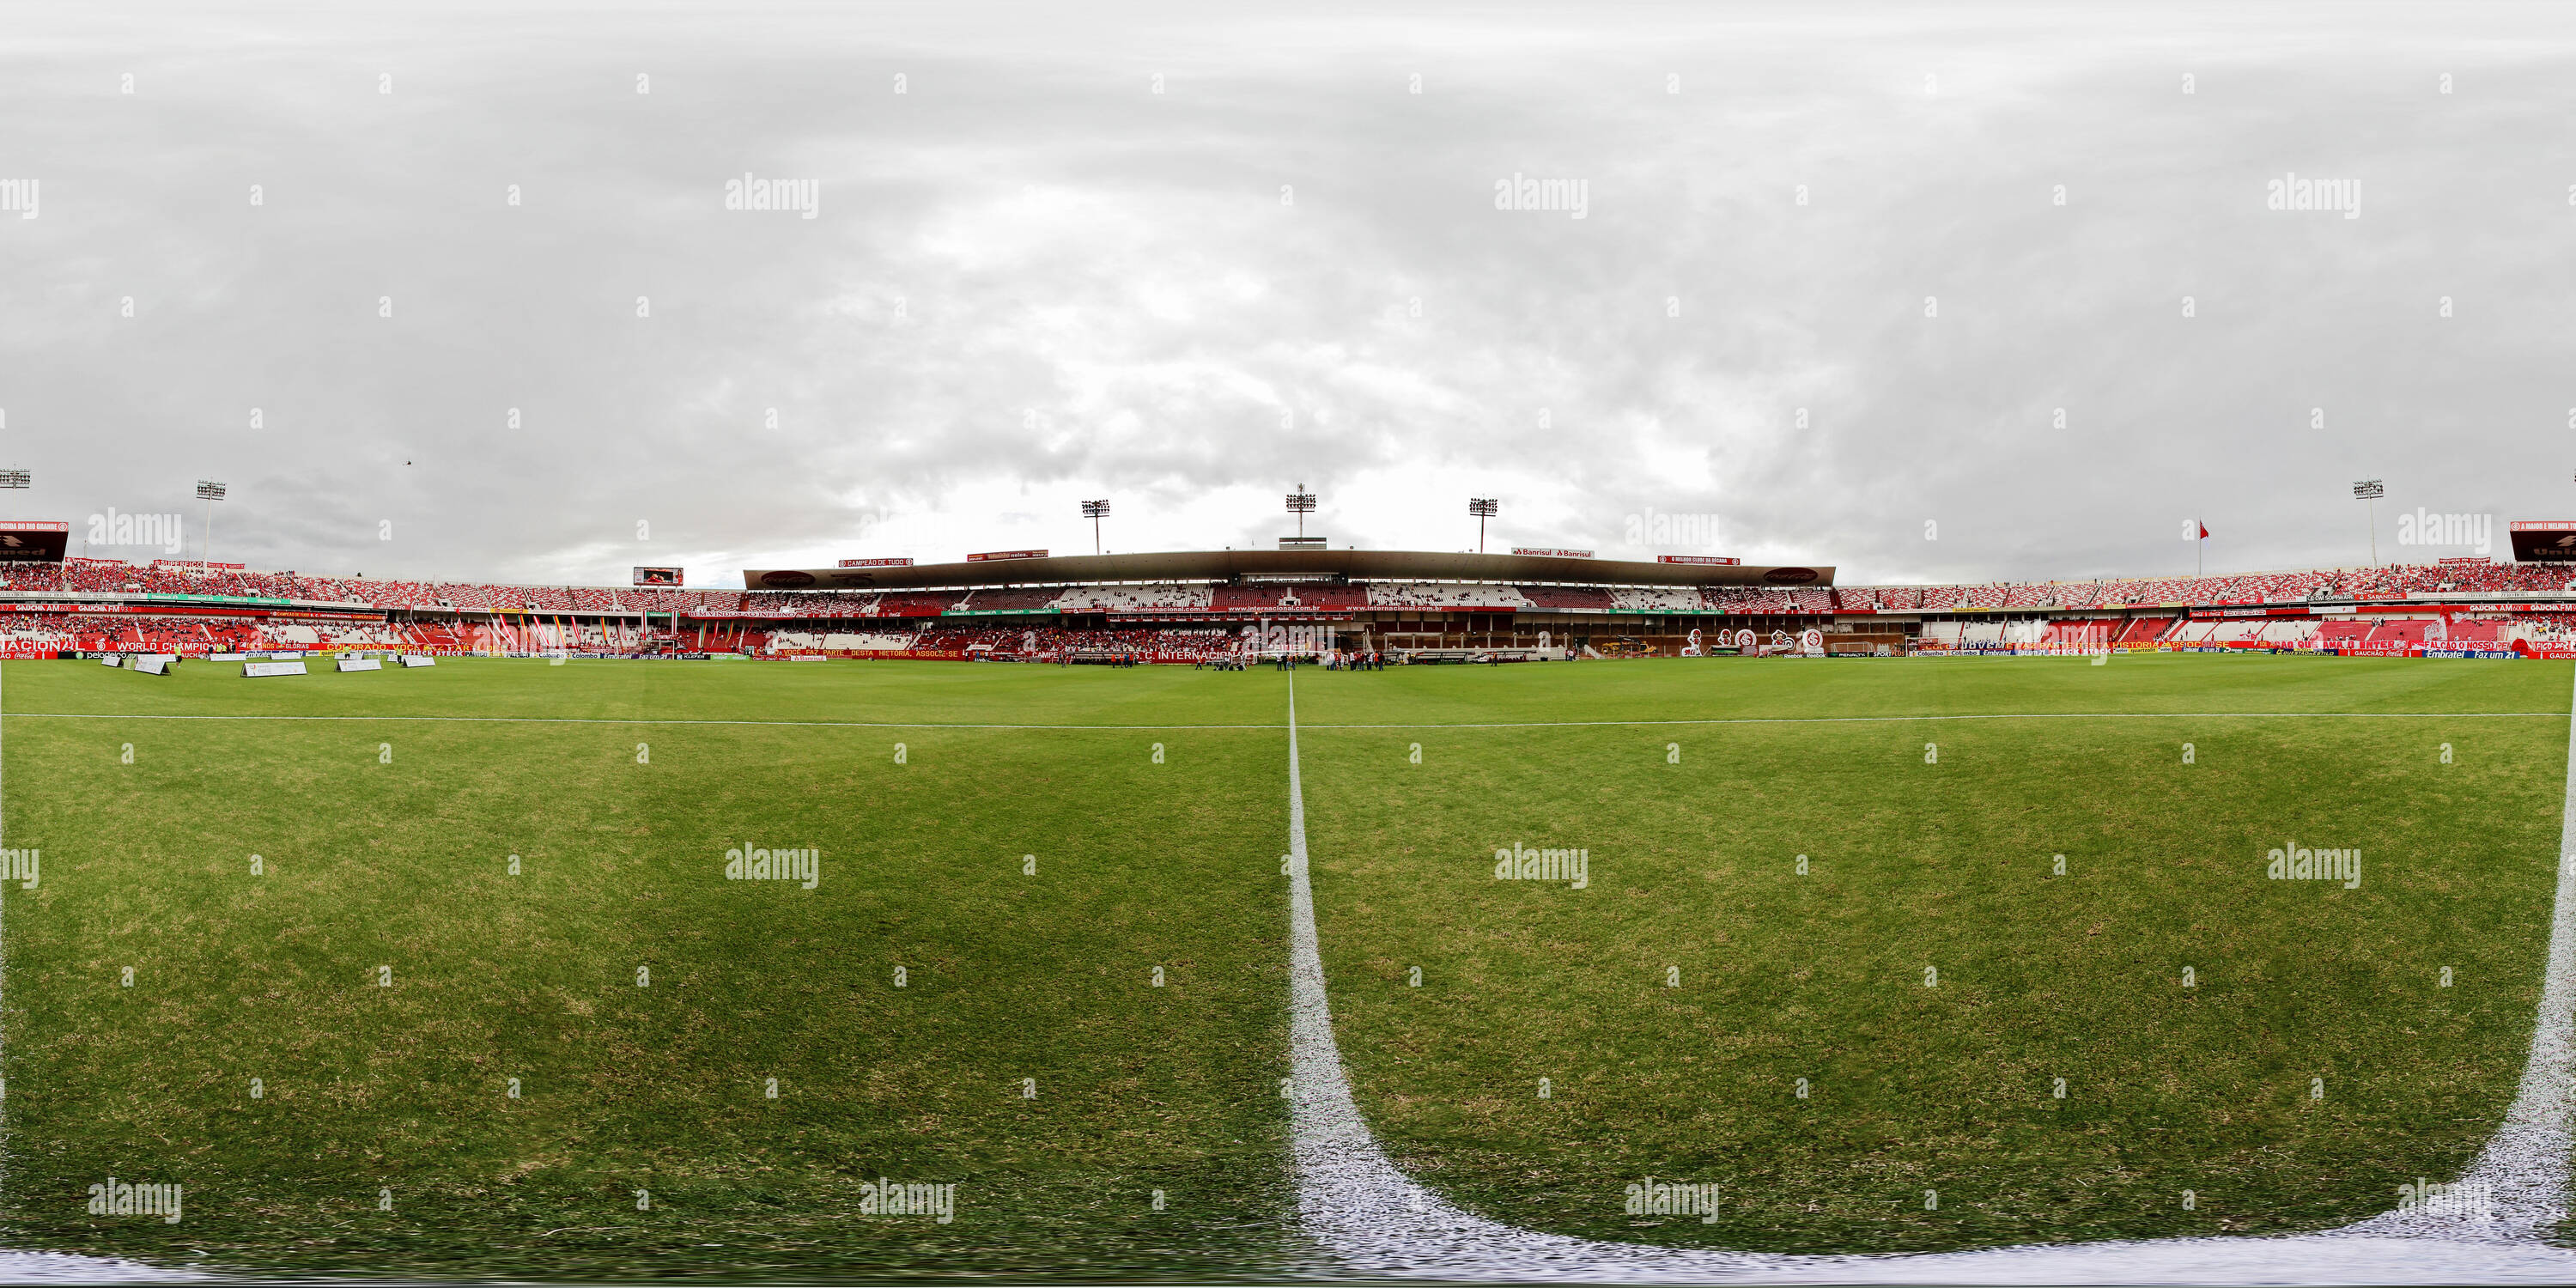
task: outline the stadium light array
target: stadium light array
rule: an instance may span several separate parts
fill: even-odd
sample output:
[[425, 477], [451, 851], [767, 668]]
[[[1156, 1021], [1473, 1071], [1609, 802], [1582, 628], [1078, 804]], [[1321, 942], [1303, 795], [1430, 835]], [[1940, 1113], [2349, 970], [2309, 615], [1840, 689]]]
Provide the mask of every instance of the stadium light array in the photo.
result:
[[220, 482], [208, 480], [199, 480], [195, 489], [195, 495], [206, 502], [205, 511], [205, 531], [201, 541], [204, 561], [211, 562], [211, 503], [225, 498], [226, 485]]
[[25, 489], [32, 486], [32, 471], [18, 468], [0, 469], [0, 489]]
[[1477, 549], [1480, 554], [1485, 551], [1485, 538], [1486, 520], [1498, 514], [1498, 500], [1489, 498], [1471, 498], [1468, 503], [1468, 512], [1479, 518], [1479, 541]]
[[1314, 512], [1316, 508], [1316, 496], [1304, 490], [1303, 484], [1299, 483], [1296, 491], [1286, 495], [1286, 511], [1298, 516], [1298, 536], [1302, 539], [1304, 535], [1302, 525], [1304, 516]]
[[2384, 496], [2384, 485], [2382, 480], [2374, 479], [2354, 482], [2353, 494], [2356, 499], [2365, 499], [2366, 511], [2370, 524], [2370, 550], [2372, 567], [2376, 567], [2375, 534], [2375, 500]]
[[1111, 512], [1111, 502], [1105, 498], [1097, 500], [1086, 500], [1080, 503], [1081, 512], [1083, 516], [1092, 520], [1095, 525], [1095, 555], [1102, 553], [1100, 521]]

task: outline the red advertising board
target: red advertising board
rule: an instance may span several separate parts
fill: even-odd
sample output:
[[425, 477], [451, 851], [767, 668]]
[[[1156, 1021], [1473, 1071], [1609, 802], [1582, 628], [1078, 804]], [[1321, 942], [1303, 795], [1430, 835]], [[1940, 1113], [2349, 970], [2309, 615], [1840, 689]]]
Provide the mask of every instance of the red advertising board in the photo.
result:
[[1676, 555], [1660, 555], [1656, 557], [1658, 563], [1712, 566], [1737, 566], [1742, 564], [1741, 558]]
[[912, 566], [914, 562], [910, 557], [897, 558], [849, 559], [838, 560], [837, 566], [844, 569], [853, 568], [906, 567]]
[[965, 561], [974, 562], [1040, 558], [1047, 557], [1048, 551], [1044, 549], [1024, 550], [977, 553], [968, 553]]

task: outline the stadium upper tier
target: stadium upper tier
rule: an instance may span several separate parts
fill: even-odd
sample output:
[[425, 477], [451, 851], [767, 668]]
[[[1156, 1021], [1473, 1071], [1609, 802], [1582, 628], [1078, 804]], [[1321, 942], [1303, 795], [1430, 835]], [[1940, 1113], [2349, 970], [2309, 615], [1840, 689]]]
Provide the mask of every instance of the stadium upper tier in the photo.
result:
[[59, 563], [0, 563], [0, 595], [23, 604], [63, 597], [74, 603], [187, 596], [206, 603], [240, 602], [437, 615], [510, 613], [800, 619], [1055, 616], [1151, 617], [1489, 613], [1784, 615], [2009, 612], [2043, 615], [2073, 610], [2390, 600], [2441, 594], [2568, 594], [2576, 570], [2552, 564], [2414, 564], [2284, 573], [1928, 586], [1857, 586], [1709, 584], [1597, 585], [1446, 580], [1423, 575], [1354, 581], [1156, 581], [1120, 584], [1028, 584], [893, 590], [734, 590], [505, 584], [350, 577], [77, 559]]

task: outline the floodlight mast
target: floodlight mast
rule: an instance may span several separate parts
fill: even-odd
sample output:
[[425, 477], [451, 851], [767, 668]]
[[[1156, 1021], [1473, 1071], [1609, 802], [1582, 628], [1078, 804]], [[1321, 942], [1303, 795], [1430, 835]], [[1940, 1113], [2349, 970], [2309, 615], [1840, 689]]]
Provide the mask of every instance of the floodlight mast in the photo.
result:
[[211, 563], [211, 504], [224, 498], [227, 489], [225, 483], [208, 480], [201, 480], [196, 484], [195, 495], [206, 502], [205, 511], [205, 535], [200, 539], [204, 560]]
[[2356, 499], [2365, 499], [2366, 511], [2370, 524], [2370, 540], [2371, 566], [2377, 567], [2375, 544], [2375, 500], [2384, 496], [2383, 480], [2374, 479], [2354, 482], [2353, 494]]
[[1479, 518], [1479, 536], [1478, 553], [1484, 553], [1486, 520], [1498, 514], [1498, 500], [1489, 498], [1471, 498], [1468, 503], [1468, 512]]
[[1084, 517], [1091, 519], [1095, 525], [1095, 555], [1102, 553], [1100, 520], [1111, 512], [1111, 502], [1106, 499], [1081, 501], [1081, 511]]
[[1286, 495], [1286, 511], [1298, 516], [1298, 535], [1301, 540], [1303, 536], [1303, 519], [1305, 515], [1313, 513], [1316, 508], [1316, 495], [1305, 491], [1303, 483], [1298, 483], [1297, 490]]

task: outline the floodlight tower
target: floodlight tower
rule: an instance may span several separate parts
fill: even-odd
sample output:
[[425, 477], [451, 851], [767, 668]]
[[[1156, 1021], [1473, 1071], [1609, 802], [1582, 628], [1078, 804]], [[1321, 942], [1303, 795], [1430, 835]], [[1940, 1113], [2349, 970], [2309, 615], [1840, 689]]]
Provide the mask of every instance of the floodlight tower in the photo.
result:
[[1468, 513], [1479, 518], [1479, 541], [1478, 550], [1480, 554], [1484, 552], [1486, 520], [1498, 514], [1498, 500], [1489, 498], [1471, 498], [1468, 503]]
[[1083, 516], [1092, 520], [1095, 525], [1095, 554], [1101, 554], [1100, 520], [1111, 512], [1111, 502], [1106, 499], [1081, 501], [1081, 512]]
[[2352, 493], [2356, 499], [2364, 499], [2371, 526], [2370, 543], [2372, 567], [2376, 567], [2375, 538], [2375, 500], [2384, 496], [2384, 486], [2381, 480], [2375, 479], [2355, 482]]
[[205, 511], [205, 535], [201, 540], [206, 561], [211, 563], [211, 504], [225, 498], [226, 484], [209, 480], [201, 480], [196, 484], [195, 495], [206, 502]]
[[1303, 534], [1302, 524], [1304, 516], [1313, 513], [1316, 508], [1316, 495], [1305, 491], [1303, 483], [1298, 483], [1296, 491], [1286, 495], [1286, 511], [1298, 516], [1298, 535], [1302, 540]]

